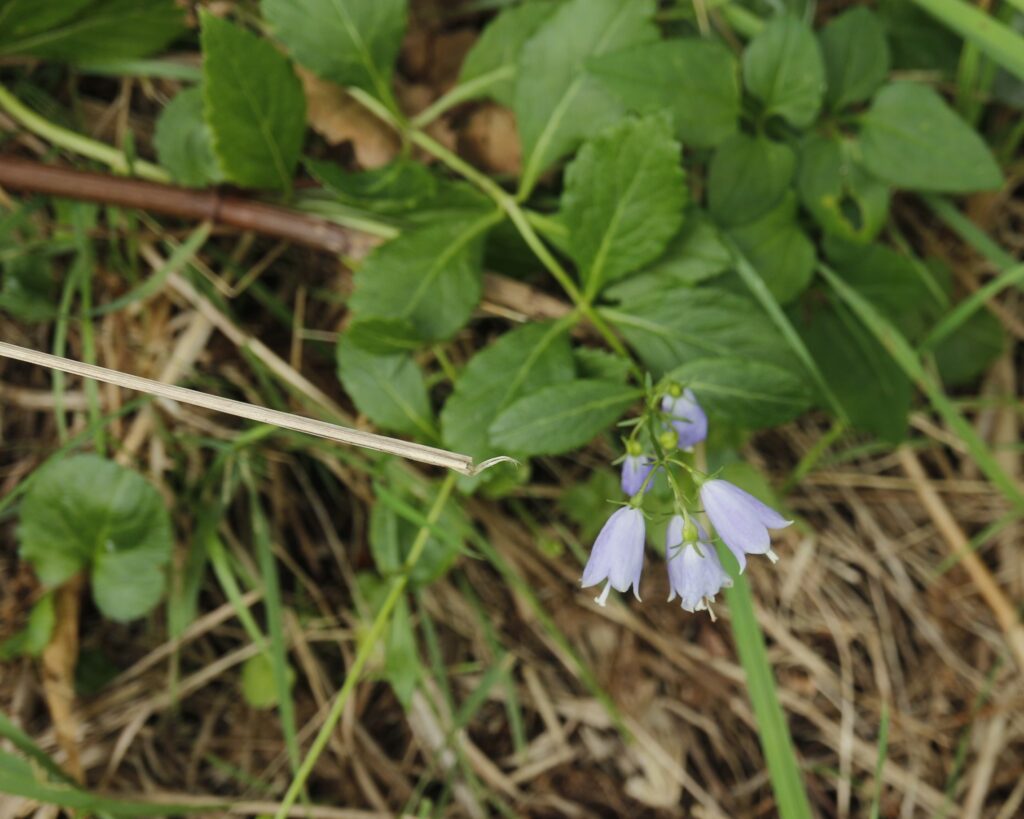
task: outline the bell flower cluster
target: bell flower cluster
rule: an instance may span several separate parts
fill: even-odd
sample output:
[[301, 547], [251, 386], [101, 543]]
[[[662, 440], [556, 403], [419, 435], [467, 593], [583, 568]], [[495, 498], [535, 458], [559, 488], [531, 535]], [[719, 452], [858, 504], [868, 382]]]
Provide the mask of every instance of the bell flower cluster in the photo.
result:
[[707, 438], [708, 419], [693, 391], [671, 383], [653, 396], [625, 444], [626, 454], [621, 460], [621, 489], [628, 500], [609, 517], [596, 539], [580, 583], [584, 588], [604, 584], [595, 600], [604, 607], [612, 589], [622, 593], [631, 590], [640, 601], [639, 585], [645, 556], [646, 518], [642, 505], [657, 476], [665, 473], [674, 495], [674, 512], [668, 522], [665, 543], [665, 555], [671, 602], [678, 597], [681, 607], [688, 612], [707, 611], [715, 619], [711, 606], [720, 590], [733, 584], [724, 568], [708, 533], [693, 515], [698, 505], [687, 498], [675, 470], [682, 469], [689, 473], [702, 509], [722, 542], [736, 558], [741, 572], [745, 570], [748, 554], [766, 555], [773, 563], [778, 559], [771, 547], [769, 530], [785, 528], [793, 522], [729, 481], [703, 475], [682, 457]]

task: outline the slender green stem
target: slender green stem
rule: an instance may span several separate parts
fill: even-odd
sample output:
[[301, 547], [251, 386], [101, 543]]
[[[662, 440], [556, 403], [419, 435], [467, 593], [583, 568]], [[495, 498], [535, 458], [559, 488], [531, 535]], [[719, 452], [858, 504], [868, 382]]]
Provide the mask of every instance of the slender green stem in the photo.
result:
[[487, 90], [497, 83], [513, 77], [515, 72], [514, 66], [506, 65], [488, 72], [466, 82], [458, 84], [417, 115], [411, 119], [412, 126], [418, 129], [424, 127], [450, 109], [464, 102], [484, 95]]
[[410, 574], [422, 555], [429, 538], [431, 528], [436, 524], [456, 483], [457, 474], [449, 471], [443, 480], [423, 526], [419, 530], [410, 550], [402, 571], [394, 580], [382, 605], [361, 644], [343, 685], [333, 703], [327, 716], [275, 814], [275, 819], [285, 819], [305, 785], [318, 759], [324, 750], [343, 713], [344, 708], [356, 685], [368, 660], [380, 641], [391, 614], [408, 584]]
[[110, 146], [54, 124], [27, 107], [14, 95], [4, 87], [0, 85], [0, 107], [7, 111], [11, 116], [28, 130], [58, 146], [106, 165], [121, 173], [132, 173], [137, 176], [151, 181], [165, 183], [171, 181], [169, 174], [157, 165], [141, 160], [130, 162], [124, 152]]

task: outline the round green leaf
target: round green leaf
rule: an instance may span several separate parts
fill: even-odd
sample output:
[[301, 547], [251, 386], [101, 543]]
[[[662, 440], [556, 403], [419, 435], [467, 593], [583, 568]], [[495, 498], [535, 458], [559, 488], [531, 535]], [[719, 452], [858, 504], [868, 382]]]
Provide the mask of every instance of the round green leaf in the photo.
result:
[[807, 127], [813, 122], [820, 108], [825, 88], [825, 69], [817, 41], [807, 25], [791, 16], [779, 16], [769, 22], [751, 42], [743, 54], [743, 72], [745, 84], [752, 95], [763, 103], [765, 116], [780, 116], [797, 128]]
[[708, 180], [708, 203], [711, 214], [722, 225], [738, 225], [753, 221], [767, 212], [780, 200], [792, 180], [796, 164], [795, 154], [788, 146], [760, 136], [755, 137], [739, 133], [730, 137], [717, 148], [710, 164]]
[[82, 569], [91, 569], [94, 601], [103, 613], [113, 619], [126, 620], [143, 615], [158, 602], [165, 586], [163, 569], [172, 551], [172, 532], [169, 516], [156, 489], [137, 473], [94, 455], [79, 455], [47, 466], [32, 483], [22, 506], [18, 533], [23, 558], [31, 562], [43, 583], [54, 587]]

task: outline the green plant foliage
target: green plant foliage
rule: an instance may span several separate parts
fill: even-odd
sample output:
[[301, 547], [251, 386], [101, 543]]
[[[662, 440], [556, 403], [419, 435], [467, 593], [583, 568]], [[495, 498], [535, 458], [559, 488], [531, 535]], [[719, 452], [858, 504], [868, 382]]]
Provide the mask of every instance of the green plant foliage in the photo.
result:
[[571, 381], [576, 374], [565, 325], [533, 323], [511, 331], [475, 355], [465, 367], [441, 413], [442, 441], [451, 449], [482, 459], [499, 454], [499, 449], [492, 444], [488, 432], [489, 423], [514, 400], [548, 386]]
[[160, 163], [181, 184], [200, 187], [221, 181], [222, 173], [213, 149], [213, 140], [211, 130], [204, 117], [204, 102], [202, 88], [189, 88], [178, 93], [162, 111], [157, 121], [154, 143]]
[[755, 267], [776, 300], [783, 304], [789, 302], [805, 289], [811, 278], [816, 257], [814, 245], [804, 232], [797, 218], [797, 199], [791, 191], [787, 191], [785, 197], [771, 210], [755, 221], [732, 229], [730, 234], [747, 258]]
[[965, 192], [998, 188], [1002, 183], [1002, 174], [990, 151], [978, 134], [951, 109], [936, 92], [924, 86], [902, 82], [887, 86], [880, 91], [861, 123], [860, 143], [864, 164], [871, 173], [897, 187], [928, 191]]
[[708, 206], [713, 217], [722, 225], [738, 225], [750, 222], [765, 214], [780, 201], [791, 183], [796, 166], [796, 155], [789, 146], [764, 137], [737, 133], [730, 137], [716, 149], [708, 173]]
[[391, 99], [390, 81], [392, 70], [405, 28], [406, 0], [261, 0], [261, 10], [276, 34], [291, 51], [296, 60], [324, 78], [342, 84], [362, 88], [385, 100]]
[[373, 316], [406, 321], [421, 340], [439, 340], [448, 338], [464, 325], [479, 301], [481, 292], [481, 265], [485, 232], [497, 221], [493, 214], [478, 215], [472, 219], [457, 218], [438, 221], [427, 227], [409, 230], [376, 250], [360, 266], [355, 275], [355, 289], [349, 306], [361, 318]]
[[0, 54], [21, 55], [72, 62], [83, 62], [141, 57], [162, 49], [185, 31], [182, 8], [172, 0], [61, 0], [57, 2], [40, 2], [36, 0], [3, 0], [0, 4]]
[[662, 255], [646, 268], [646, 272], [664, 277], [666, 284], [671, 280], [675, 286], [696, 284], [715, 277], [731, 268], [732, 258], [718, 231], [706, 216], [698, 209], [691, 209], [685, 217], [683, 227], [669, 243]]
[[679, 162], [680, 146], [672, 136], [668, 120], [662, 116], [636, 120], [627, 120], [586, 143], [567, 169], [562, 204], [563, 219], [569, 230], [569, 246], [587, 290], [596, 293], [603, 285], [638, 269], [658, 256], [681, 225], [686, 194], [685, 176]]
[[80, 455], [61, 460], [45, 468], [34, 481], [22, 504], [18, 533], [22, 557], [30, 562], [44, 585], [55, 587], [83, 569], [89, 571], [93, 597], [99, 609], [111, 619], [126, 621], [143, 616], [159, 602], [165, 586], [164, 569], [172, 550], [172, 535], [169, 517], [157, 490], [137, 473], [94, 455]]
[[850, 105], [868, 100], [887, 79], [890, 67], [890, 54], [883, 24], [870, 8], [858, 5], [832, 19], [819, 33], [819, 41], [824, 61], [827, 79], [826, 102], [833, 111]]
[[541, 172], [576, 148], [582, 140], [599, 132], [617, 120], [623, 110], [621, 105], [599, 81], [583, 70], [588, 58], [656, 40], [657, 30], [650, 21], [655, 9], [654, 0], [635, 0], [626, 4], [615, 0], [570, 0], [562, 4], [525, 44], [522, 50], [514, 97], [514, 107], [523, 148], [524, 168], [521, 188], [531, 190]]
[[500, 413], [490, 426], [489, 435], [496, 446], [528, 456], [544, 454], [558, 454], [577, 448], [590, 440], [617, 420], [625, 410], [639, 398], [641, 393], [635, 388], [617, 382], [589, 379], [580, 379], [571, 382], [545, 387], [517, 400]]
[[850, 143], [812, 133], [803, 142], [800, 148], [797, 187], [801, 202], [825, 233], [839, 238], [857, 242], [867, 242], [874, 238], [882, 228], [888, 215], [890, 195], [888, 187], [865, 171], [854, 157], [856, 147]]
[[766, 361], [731, 357], [696, 358], [677, 368], [670, 374], [672, 379], [694, 390], [710, 417], [747, 428], [770, 426], [790, 420], [805, 410], [811, 404], [811, 396], [803, 379], [792, 371]]
[[[247, 659], [243, 665], [240, 682], [241, 692], [247, 704], [256, 709], [263, 710], [277, 707], [281, 699], [275, 681], [274, 666], [269, 654], [262, 652]], [[290, 688], [293, 683], [295, 676], [293, 669], [289, 666], [286, 671]]]
[[378, 169], [359, 172], [347, 172], [335, 163], [320, 160], [306, 159], [305, 164], [311, 174], [338, 198], [340, 202], [380, 214], [403, 213], [425, 205], [437, 195], [439, 187], [436, 177], [423, 164], [402, 158]]
[[18, 656], [38, 656], [50, 641], [56, 619], [52, 594], [45, 594], [32, 608], [26, 625], [21, 631], [0, 643], [0, 662], [6, 662]]
[[988, 370], [994, 360], [1002, 354], [1006, 346], [1006, 334], [999, 320], [988, 311], [981, 311], [974, 314], [935, 347], [934, 354], [942, 381], [948, 386], [955, 387], [971, 383]]
[[801, 22], [789, 16], [779, 16], [770, 21], [748, 46], [743, 55], [743, 75], [745, 84], [750, 93], [764, 105], [764, 117], [778, 116], [797, 127], [807, 127], [812, 123], [820, 110], [825, 89], [825, 69], [817, 41], [809, 28]]
[[826, 305], [818, 304], [806, 312], [806, 322], [801, 328], [801, 334], [831, 388], [855, 426], [891, 442], [900, 442], [905, 436], [913, 392], [911, 382], [883, 347], [860, 323], [846, 307], [834, 301]]
[[369, 352], [355, 345], [347, 335], [343, 335], [338, 341], [337, 356], [339, 378], [359, 410], [381, 428], [401, 433], [432, 437], [434, 429], [430, 405], [422, 372], [411, 356], [407, 354], [385, 355]]
[[556, 3], [545, 0], [530, 0], [519, 5], [508, 6], [486, 27], [464, 59], [459, 76], [459, 85], [463, 87], [474, 87], [478, 89], [472, 96], [487, 96], [511, 108], [515, 103], [515, 83], [523, 46], [552, 14], [556, 8]]
[[684, 143], [698, 147], [713, 147], [736, 131], [740, 112], [740, 87], [737, 62], [731, 52], [719, 42], [694, 39], [674, 39], [653, 43], [648, 43], [593, 57], [587, 61], [587, 69], [616, 95], [627, 109], [643, 114], [671, 111], [677, 135]]
[[212, 132], [214, 150], [226, 179], [244, 186], [291, 190], [293, 172], [299, 156], [305, 132], [305, 99], [300, 82], [288, 60], [267, 41], [207, 12], [203, 12], [201, 36], [203, 55], [203, 89], [206, 119]]

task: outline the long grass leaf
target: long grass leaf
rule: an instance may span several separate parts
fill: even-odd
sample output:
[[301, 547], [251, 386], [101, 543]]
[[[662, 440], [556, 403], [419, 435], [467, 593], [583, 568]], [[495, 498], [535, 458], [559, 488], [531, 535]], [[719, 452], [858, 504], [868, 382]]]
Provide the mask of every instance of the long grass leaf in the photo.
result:
[[943, 23], [966, 40], [977, 45], [979, 49], [1009, 72], [1024, 80], [1024, 37], [991, 15], [964, 0], [911, 0], [920, 8]]

